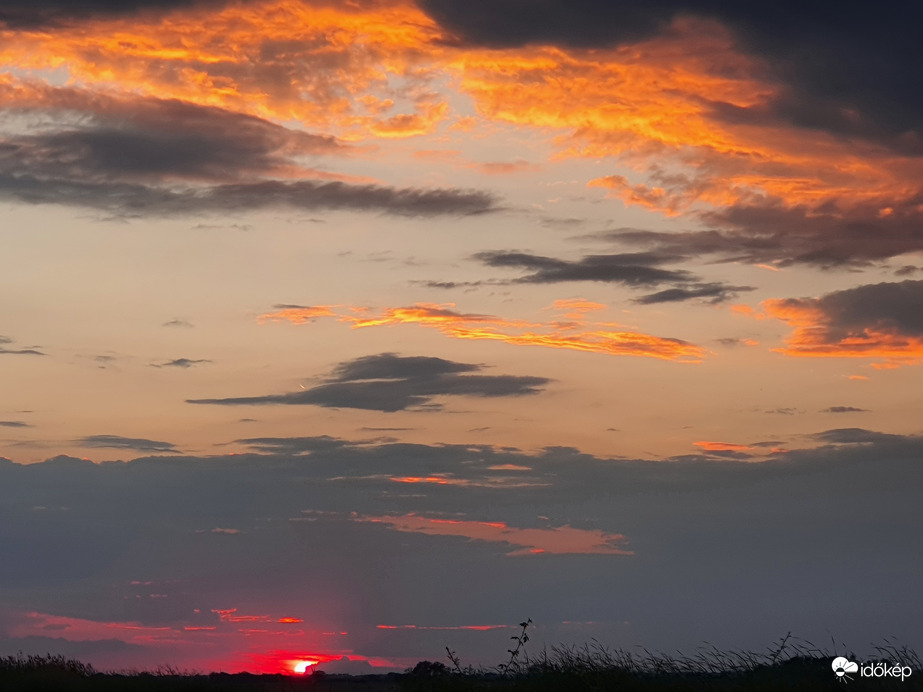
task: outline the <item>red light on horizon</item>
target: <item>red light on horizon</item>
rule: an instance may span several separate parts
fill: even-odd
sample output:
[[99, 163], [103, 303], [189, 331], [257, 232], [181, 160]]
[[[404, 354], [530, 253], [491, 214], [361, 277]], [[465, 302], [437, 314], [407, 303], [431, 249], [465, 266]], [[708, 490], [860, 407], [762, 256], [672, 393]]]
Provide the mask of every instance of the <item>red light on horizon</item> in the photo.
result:
[[306, 674], [309, 669], [319, 663], [317, 660], [306, 659], [302, 660], [294, 661], [292, 667], [292, 671], [298, 674]]

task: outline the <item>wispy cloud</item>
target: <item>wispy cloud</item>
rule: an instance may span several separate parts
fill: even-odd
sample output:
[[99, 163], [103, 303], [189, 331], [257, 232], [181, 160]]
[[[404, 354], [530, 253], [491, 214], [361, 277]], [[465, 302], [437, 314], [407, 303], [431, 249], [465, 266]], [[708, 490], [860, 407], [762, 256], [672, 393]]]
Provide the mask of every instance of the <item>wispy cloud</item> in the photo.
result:
[[674, 283], [674, 287], [640, 297], [635, 302], [647, 304], [678, 302], [699, 298], [714, 302], [723, 302], [743, 291], [754, 290], [747, 286], [734, 286], [718, 282], [703, 282], [686, 269], [665, 269], [661, 265], [678, 262], [685, 257], [681, 254], [653, 252], [629, 253], [585, 256], [577, 260], [567, 260], [513, 251], [493, 251], [477, 253], [474, 257], [490, 267], [524, 269], [529, 273], [512, 281], [516, 283], [541, 284], [552, 284], [566, 282], [595, 282], [620, 284], [632, 287], [650, 287]]
[[0, 336], [0, 355], [32, 355], [45, 356], [46, 354], [34, 348], [9, 348], [5, 345], [11, 344], [15, 341], [12, 338], [4, 336]]
[[331, 317], [350, 324], [355, 328], [364, 328], [407, 324], [432, 328], [451, 338], [498, 341], [514, 345], [530, 345], [616, 355], [648, 357], [681, 362], [699, 362], [706, 356], [705, 350], [689, 342], [673, 338], [654, 336], [622, 328], [616, 323], [587, 320], [586, 313], [601, 309], [606, 306], [580, 299], [556, 301], [553, 308], [565, 318], [544, 323], [506, 319], [491, 315], [458, 312], [454, 303], [442, 304], [419, 303], [409, 307], [387, 308], [376, 314], [367, 308], [328, 306], [287, 306], [275, 312], [263, 314], [258, 318], [260, 322], [281, 321], [302, 324], [324, 317]]
[[156, 452], [173, 452], [178, 451], [173, 443], [142, 438], [131, 438], [114, 435], [91, 435], [74, 440], [74, 443], [87, 448], [105, 448]]
[[197, 359], [179, 358], [157, 363], [152, 363], [150, 367], [163, 368], [168, 367], [186, 369], [197, 365], [210, 363], [213, 361], [206, 359]]

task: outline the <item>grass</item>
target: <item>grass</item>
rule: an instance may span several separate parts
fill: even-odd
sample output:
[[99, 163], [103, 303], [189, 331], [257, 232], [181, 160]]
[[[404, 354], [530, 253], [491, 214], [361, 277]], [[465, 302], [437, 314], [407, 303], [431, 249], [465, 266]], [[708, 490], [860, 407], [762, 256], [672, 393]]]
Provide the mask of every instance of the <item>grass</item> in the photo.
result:
[[[352, 676], [315, 674], [304, 676], [233, 674], [192, 674], [164, 668], [154, 672], [100, 673], [88, 664], [54, 655], [0, 657], [0, 690], [15, 692], [97, 691], [155, 692], [178, 691], [294, 692], [305, 690], [349, 692], [490, 690], [531, 691], [571, 690], [592, 692], [608, 690], [660, 692], [710, 690], [718, 691], [833, 690], [923, 690], [923, 663], [917, 653], [890, 640], [876, 647], [877, 660], [910, 666], [914, 672], [903, 682], [898, 678], [870, 679], [854, 675], [849, 688], [832, 672], [832, 658], [841, 655], [855, 661], [857, 656], [834, 643], [832, 649], [822, 649], [788, 634], [764, 651], [722, 650], [706, 643], [690, 654], [610, 649], [596, 641], [580, 646], [552, 646], [530, 656], [527, 647], [532, 620], [526, 620], [512, 642], [504, 661], [493, 668], [464, 667], [456, 653], [446, 648], [449, 664], [424, 660], [402, 674]], [[860, 657], [863, 664], [874, 662]]]

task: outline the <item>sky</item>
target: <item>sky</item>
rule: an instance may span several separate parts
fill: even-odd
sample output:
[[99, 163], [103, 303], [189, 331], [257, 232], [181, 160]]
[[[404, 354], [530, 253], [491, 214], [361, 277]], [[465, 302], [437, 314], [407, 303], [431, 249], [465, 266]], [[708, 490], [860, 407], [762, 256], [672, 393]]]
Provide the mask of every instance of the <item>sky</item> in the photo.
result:
[[913, 29], [923, 21], [920, 3], [844, 4], [815, 0], [727, 6], [710, 0], [490, 0], [0, 0], [0, 377], [0, 654], [57, 652], [109, 669], [289, 671], [306, 662], [334, 673], [399, 669], [455, 651], [463, 663], [499, 664], [523, 619], [534, 620], [532, 647], [598, 642], [628, 649], [765, 648], [788, 632], [822, 646], [837, 641], [860, 652], [891, 637], [920, 651], [921, 551], [923, 293], [923, 49]]

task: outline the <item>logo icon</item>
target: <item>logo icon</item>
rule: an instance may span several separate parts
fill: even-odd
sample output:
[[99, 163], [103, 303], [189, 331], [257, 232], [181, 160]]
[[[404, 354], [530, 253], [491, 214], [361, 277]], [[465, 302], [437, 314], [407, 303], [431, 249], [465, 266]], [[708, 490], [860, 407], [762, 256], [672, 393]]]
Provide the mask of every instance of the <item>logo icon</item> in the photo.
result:
[[836, 657], [832, 663], [832, 668], [836, 676], [838, 681], [845, 683], [852, 679], [850, 673], [859, 673], [859, 667], [857, 663], [850, 661], [844, 657]]

